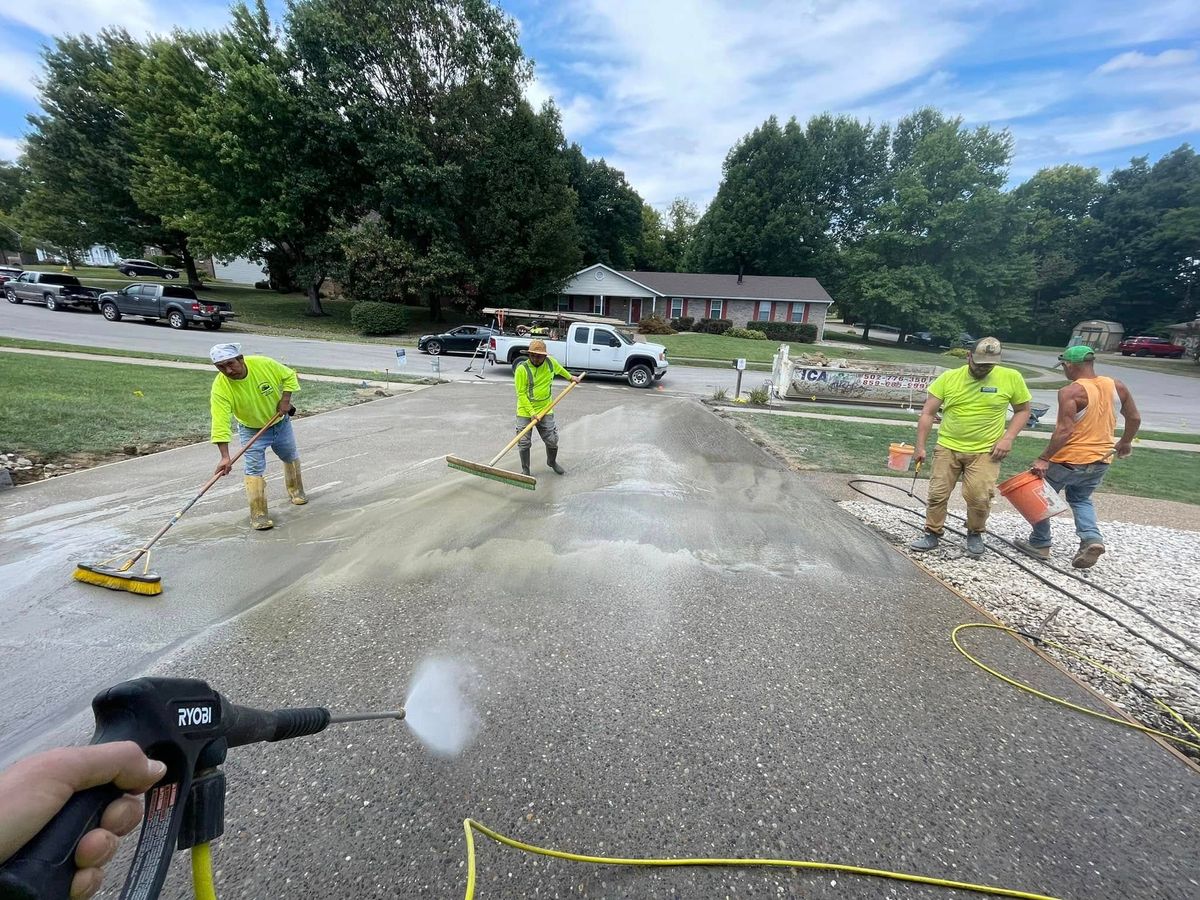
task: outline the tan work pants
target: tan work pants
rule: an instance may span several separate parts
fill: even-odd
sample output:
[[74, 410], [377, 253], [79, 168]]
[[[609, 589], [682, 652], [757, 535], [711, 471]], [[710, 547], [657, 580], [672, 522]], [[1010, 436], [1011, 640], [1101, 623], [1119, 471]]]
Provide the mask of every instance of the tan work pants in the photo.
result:
[[961, 476], [963, 496], [967, 506], [967, 528], [973, 532], [984, 532], [987, 521], [1001, 464], [991, 459], [990, 453], [969, 454], [957, 452], [940, 445], [934, 449], [931, 478], [929, 482], [926, 531], [941, 536], [944, 527], [948, 501]]

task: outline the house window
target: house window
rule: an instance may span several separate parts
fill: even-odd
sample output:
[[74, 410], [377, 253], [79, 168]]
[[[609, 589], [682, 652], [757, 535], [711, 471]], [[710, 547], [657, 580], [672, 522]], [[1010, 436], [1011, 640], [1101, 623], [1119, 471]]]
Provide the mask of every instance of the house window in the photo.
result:
[[558, 299], [558, 311], [569, 311], [571, 308], [571, 301], [569, 297], [565, 295], [560, 295]]
[[684, 302], [682, 298], [672, 298], [670, 302], [670, 318], [679, 318], [683, 316]]
[[603, 296], [597, 296], [593, 298], [593, 315], [604, 316], [605, 300]]
[[794, 323], [800, 323], [804, 321], [805, 308], [806, 304], [802, 303], [792, 303], [791, 306], [790, 321]]
[[724, 318], [724, 300], [711, 300], [709, 303], [709, 317], [713, 319], [719, 319]]
[[756, 315], [755, 317], [757, 321], [770, 321], [771, 317], [772, 305], [771, 301], [760, 301], [757, 306]]

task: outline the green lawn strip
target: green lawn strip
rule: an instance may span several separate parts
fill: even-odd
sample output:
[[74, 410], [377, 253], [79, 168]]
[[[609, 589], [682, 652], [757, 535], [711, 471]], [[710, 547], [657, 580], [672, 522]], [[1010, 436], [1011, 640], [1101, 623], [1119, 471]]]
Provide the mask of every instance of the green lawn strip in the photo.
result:
[[1153, 440], [1192, 444], [1200, 444], [1200, 435], [1192, 434], [1157, 431], [1149, 431], [1144, 429], [1140, 429], [1135, 440]]
[[1179, 360], [1127, 357], [1106, 354], [1098, 359], [1098, 362], [1115, 366], [1137, 368], [1145, 370], [1194, 378], [1200, 378], [1200, 365], [1193, 360], [1186, 358]]
[[[123, 447], [133, 444], [141, 448], [203, 440], [209, 432], [209, 392], [213, 377], [206, 372], [98, 361], [0, 354], [0, 378], [6, 386], [6, 402], [0, 406], [0, 431], [11, 444], [2, 448], [8, 452], [31, 453], [51, 458], [77, 453], [101, 455], [120, 452]], [[355, 403], [363, 399], [354, 385], [322, 382], [306, 382], [296, 404], [305, 415]]]
[[[204, 357], [159, 353], [58, 343], [16, 338], [0, 337], [0, 351], [5, 347], [77, 353], [82, 354], [205, 364], [210, 365], [209, 360]], [[302, 375], [319, 375], [385, 381], [385, 372], [381, 370], [345, 370], [301, 366], [296, 369]], [[406, 383], [424, 383], [432, 376], [401, 374], [391, 370], [387, 380]]]
[[[799, 468], [830, 472], [856, 473], [868, 475], [896, 475], [885, 466], [888, 444], [894, 441], [912, 442], [914, 432], [908, 427], [832, 421], [779, 416], [746, 414], [731, 420], [755, 432]], [[1107, 492], [1195, 503], [1200, 503], [1194, 492], [1200, 461], [1192, 452], [1139, 448], [1129, 459], [1116, 462], [1106, 476], [1103, 489]], [[1042, 440], [1020, 436], [1014, 443], [1013, 451], [1003, 464], [1001, 480], [1025, 470], [1047, 445]]]

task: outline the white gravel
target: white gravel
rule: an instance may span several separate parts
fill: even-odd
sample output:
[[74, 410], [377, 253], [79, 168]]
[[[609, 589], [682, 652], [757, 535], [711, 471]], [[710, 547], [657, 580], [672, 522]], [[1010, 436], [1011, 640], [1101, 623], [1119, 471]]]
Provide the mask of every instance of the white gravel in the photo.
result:
[[[1178, 710], [1196, 727], [1200, 720], [1200, 677], [1165, 654], [1067, 596], [1043, 584], [994, 551], [976, 560], [965, 555], [959, 537], [948, 532], [939, 550], [925, 553], [910, 552], [905, 545], [921, 533], [919, 516], [867, 501], [848, 501], [841, 506], [885, 534], [911, 556], [1011, 627], [1031, 631], [1061, 606], [1044, 635], [1139, 681], [1144, 688]], [[1085, 577], [1119, 596], [1195, 644], [1200, 645], [1200, 533], [1155, 526], [1101, 522], [1107, 552]], [[1113, 599], [1022, 555], [1023, 562], [1200, 668], [1200, 655]], [[1187, 735], [1141, 695], [1090, 666], [1051, 650], [1062, 663], [1141, 721], [1174, 734]], [[1052, 564], [1068, 570], [1078, 543], [1069, 514], [1054, 519]], [[1009, 511], [994, 511], [989, 519], [988, 530], [1008, 539], [1028, 536], [1029, 526], [1021, 516]], [[906, 501], [902, 494], [866, 484], [865, 488], [893, 502]], [[1018, 552], [989, 537], [987, 543], [1016, 556]], [[962, 529], [961, 523], [951, 519], [946, 526]]]

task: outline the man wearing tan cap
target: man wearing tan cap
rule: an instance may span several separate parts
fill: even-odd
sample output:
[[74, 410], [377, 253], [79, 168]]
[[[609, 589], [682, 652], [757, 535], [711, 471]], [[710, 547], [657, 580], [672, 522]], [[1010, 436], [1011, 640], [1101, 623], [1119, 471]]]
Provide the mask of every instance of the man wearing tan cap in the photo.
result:
[[[537, 339], [529, 343], [528, 358], [514, 367], [514, 384], [517, 402], [516, 430], [520, 432], [543, 410], [552, 402], [552, 384], [556, 374], [575, 382], [579, 380], [549, 355], [544, 341]], [[553, 411], [538, 421], [536, 428], [546, 448], [547, 464], [556, 474], [563, 475], [566, 471], [557, 463], [558, 443], [558, 433]], [[529, 475], [532, 433], [525, 433], [518, 444], [523, 475]]]
[[[1029, 416], [1031, 395], [1019, 371], [998, 365], [1002, 360], [1002, 345], [996, 337], [985, 337], [977, 342], [967, 358], [967, 365], [941, 374], [931, 383], [919, 422], [914, 457], [918, 463], [926, 459], [926, 443], [937, 412], [942, 411], [929, 486], [925, 535], [908, 545], [914, 550], [927, 551], [937, 548], [944, 526], [948, 501], [958, 480], [962, 479], [962, 493], [968, 509], [966, 551], [976, 557], [986, 552], [983, 537], [1001, 464]], [[1010, 406], [1014, 413], [1006, 428], [1005, 419]]]
[[[1095, 354], [1091, 347], [1079, 345], [1067, 348], [1058, 358], [1071, 384], [1059, 390], [1056, 427], [1045, 450], [1031, 466], [1032, 471], [1042, 476], [1055, 491], [1063, 491], [1071, 509], [1080, 543], [1071, 564], [1076, 568], [1091, 568], [1105, 551], [1091, 496], [1103, 480], [1113, 455], [1122, 458], [1131, 455], [1133, 439], [1140, 426], [1140, 416], [1128, 387], [1118, 380], [1096, 374], [1094, 366]], [[1034, 526], [1028, 540], [1017, 539], [1016, 544], [1027, 555], [1049, 560], [1051, 544], [1050, 519], [1045, 519]], [[1122, 438], [1113, 443], [1118, 408], [1124, 421]]]

